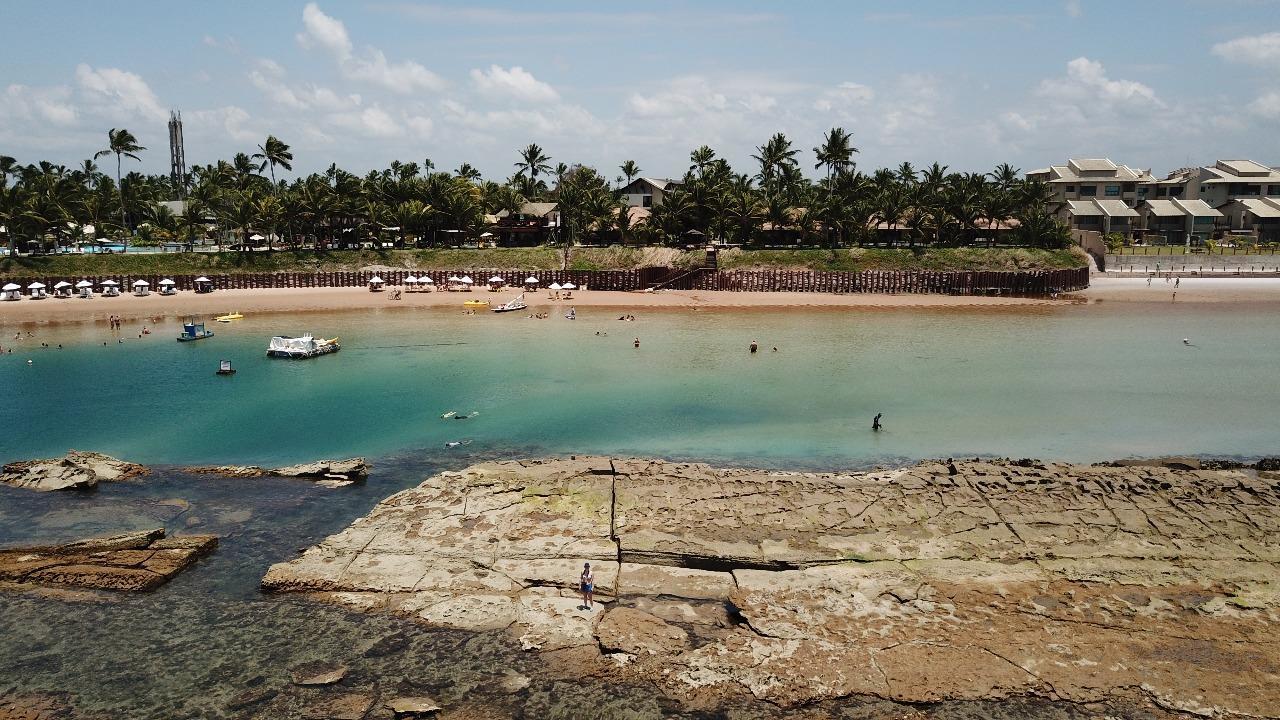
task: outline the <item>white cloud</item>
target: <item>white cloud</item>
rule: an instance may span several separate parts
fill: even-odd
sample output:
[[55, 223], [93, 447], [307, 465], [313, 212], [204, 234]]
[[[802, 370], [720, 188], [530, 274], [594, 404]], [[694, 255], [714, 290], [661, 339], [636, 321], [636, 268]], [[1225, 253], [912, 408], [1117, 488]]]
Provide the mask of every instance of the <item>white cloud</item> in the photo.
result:
[[357, 132], [367, 137], [378, 138], [386, 138], [398, 136], [403, 133], [403, 129], [389, 113], [377, 104], [358, 112], [336, 113], [329, 116], [330, 122], [339, 127]]
[[107, 115], [124, 118], [136, 118], [157, 121], [165, 120], [167, 115], [155, 94], [144, 80], [138, 74], [114, 68], [95, 69], [81, 62], [76, 69], [76, 78], [83, 94], [90, 103], [105, 111]]
[[1265, 94], [1259, 97], [1250, 103], [1248, 107], [1251, 112], [1261, 117], [1271, 120], [1280, 120], [1280, 92], [1273, 91]]
[[814, 109], [824, 112], [835, 112], [839, 114], [847, 114], [856, 107], [864, 106], [875, 98], [875, 93], [871, 87], [858, 83], [848, 81], [840, 83], [836, 88], [826, 90], [813, 104]]
[[1137, 81], [1112, 79], [1107, 76], [1104, 66], [1099, 62], [1082, 57], [1068, 61], [1065, 77], [1047, 79], [1041, 82], [1036, 94], [1047, 99], [1073, 105], [1087, 115], [1091, 112], [1111, 110], [1147, 110], [1165, 108], [1165, 103], [1157, 97], [1153, 89]]
[[286, 72], [282, 66], [270, 59], [260, 59], [255, 68], [248, 73], [251, 84], [262, 92], [272, 102], [290, 109], [303, 110], [314, 108], [331, 111], [347, 110], [361, 105], [361, 98], [358, 94], [340, 95], [330, 88], [314, 85], [291, 86], [285, 81]]
[[297, 34], [296, 39], [303, 48], [319, 48], [333, 57], [343, 75], [351, 80], [370, 82], [397, 93], [409, 94], [417, 90], [441, 90], [447, 85], [440, 77], [420, 64], [412, 61], [394, 63], [389, 61], [381, 50], [372, 47], [366, 48], [362, 54], [355, 53], [353, 44], [343, 23], [339, 20], [326, 14], [313, 2], [306, 5], [303, 11], [303, 32]]
[[1065, 10], [1068, 16], [1075, 18], [1080, 18], [1083, 14], [1083, 9], [1081, 4], [1081, 0], [1068, 0], [1065, 4]]
[[13, 120], [21, 119], [65, 127], [76, 124], [78, 116], [77, 108], [67, 102], [71, 94], [68, 88], [60, 86], [48, 88], [32, 88], [18, 83], [7, 86], [4, 96], [4, 102], [0, 104], [0, 117], [7, 117]]
[[494, 63], [487, 71], [472, 68], [470, 75], [477, 90], [481, 95], [491, 99], [506, 99], [524, 102], [540, 103], [557, 101], [560, 97], [556, 90], [546, 83], [537, 79], [529, 72], [519, 66], [513, 66], [508, 70]]
[[1242, 37], [1213, 45], [1212, 53], [1230, 62], [1249, 64], [1262, 67], [1280, 69], [1280, 32], [1272, 32], [1259, 35]]
[[260, 141], [262, 134], [246, 126], [251, 118], [250, 114], [242, 108], [232, 105], [212, 109], [191, 111], [183, 114], [184, 128], [191, 128], [207, 137], [223, 136], [242, 143]]

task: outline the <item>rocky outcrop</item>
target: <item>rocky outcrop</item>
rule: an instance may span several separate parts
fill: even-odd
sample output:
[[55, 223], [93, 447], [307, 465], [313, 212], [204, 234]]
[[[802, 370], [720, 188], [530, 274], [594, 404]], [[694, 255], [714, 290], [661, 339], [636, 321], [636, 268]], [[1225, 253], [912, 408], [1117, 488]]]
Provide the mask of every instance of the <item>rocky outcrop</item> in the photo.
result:
[[0, 584], [11, 584], [19, 587], [38, 586], [67, 586], [92, 589], [144, 591], [156, 589], [217, 546], [217, 536], [197, 535], [166, 538], [163, 528], [58, 545], [6, 549], [0, 550]]
[[113, 482], [127, 480], [147, 473], [148, 469], [144, 466], [119, 460], [99, 453], [71, 450], [62, 458], [13, 462], [3, 466], [0, 476], [0, 484], [39, 491], [86, 490], [95, 488], [99, 482]]
[[198, 474], [210, 474], [241, 478], [268, 477], [289, 477], [333, 482], [345, 484], [364, 481], [368, 476], [368, 466], [365, 458], [359, 457], [342, 460], [325, 460], [276, 468], [264, 468], [256, 466], [211, 466], [184, 468], [186, 472]]
[[[1251, 470], [1180, 470], [1157, 466], [1086, 467], [1028, 461], [929, 463], [898, 470], [843, 474], [781, 473], [651, 461], [578, 458], [563, 461], [488, 463], [441, 474], [381, 502], [370, 514], [291, 561], [271, 567], [263, 581], [266, 589], [307, 593], [357, 608], [397, 612], [436, 625], [479, 630], [505, 628], [524, 649], [541, 651], [548, 662], [592, 663], [590, 672], [651, 681], [668, 695], [698, 706], [719, 695], [745, 693], [786, 707], [857, 694], [920, 703], [1032, 695], [1080, 703], [1145, 702], [1176, 712], [1280, 718], [1280, 484]], [[593, 564], [599, 609], [583, 610], [575, 585], [584, 561]]]

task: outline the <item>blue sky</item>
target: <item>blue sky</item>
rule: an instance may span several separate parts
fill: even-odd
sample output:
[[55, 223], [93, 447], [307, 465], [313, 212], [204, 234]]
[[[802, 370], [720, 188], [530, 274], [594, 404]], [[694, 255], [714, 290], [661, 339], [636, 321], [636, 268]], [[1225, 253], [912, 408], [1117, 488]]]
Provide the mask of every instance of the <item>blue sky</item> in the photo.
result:
[[611, 178], [622, 160], [634, 158], [650, 176], [680, 175], [687, 167], [689, 150], [705, 142], [745, 171], [754, 148], [778, 130], [795, 140], [807, 171], [813, 166], [811, 149], [826, 129], [838, 125], [852, 132], [861, 169], [938, 161], [958, 170], [987, 170], [1004, 161], [1026, 170], [1078, 156], [1103, 156], [1160, 173], [1229, 156], [1280, 165], [1280, 3], [1272, 0], [968, 2], [863, 3], [847, 2], [485, 2], [461, 4], [401, 2], [105, 2], [4, 0], [0, 5], [0, 154], [75, 164], [102, 147], [109, 127], [128, 127], [147, 148], [141, 170], [167, 171], [167, 113], [172, 107], [184, 113], [188, 165], [253, 151], [269, 132], [293, 146], [296, 172], [319, 171], [333, 162], [356, 172], [429, 157], [443, 170], [469, 161], [493, 180], [509, 176], [518, 148], [537, 141], [554, 160], [594, 165]]

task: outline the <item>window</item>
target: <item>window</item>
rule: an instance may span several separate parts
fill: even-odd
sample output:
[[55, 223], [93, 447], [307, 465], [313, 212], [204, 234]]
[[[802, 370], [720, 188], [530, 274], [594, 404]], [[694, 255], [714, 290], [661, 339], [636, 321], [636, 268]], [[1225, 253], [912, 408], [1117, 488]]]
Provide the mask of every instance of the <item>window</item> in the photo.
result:
[[1075, 192], [1075, 185], [1068, 185], [1064, 187], [1065, 193], [1070, 194]]
[[1082, 197], [1095, 197], [1097, 189], [1096, 186], [1085, 186], [1081, 185], [1079, 193]]
[[1105, 188], [1105, 195], [1108, 197], [1119, 197], [1121, 193], [1121, 186], [1117, 185], [1106, 185]]
[[1171, 187], [1168, 194], [1170, 198], [1181, 198], [1183, 194], [1184, 188], [1182, 187]]
[[1270, 185], [1268, 189], [1268, 196], [1280, 196], [1280, 185]]
[[652, 207], [653, 203], [653, 195], [642, 195], [642, 207], [647, 208]]
[[1123, 186], [1123, 192], [1133, 192], [1135, 189], [1135, 183], [1125, 183]]
[[1168, 189], [1164, 187], [1157, 188], [1156, 198], [1165, 198], [1168, 193]]
[[1137, 194], [1140, 199], [1144, 198], [1148, 195], [1149, 188], [1144, 186], [1137, 189]]
[[1261, 195], [1261, 185], [1246, 185], [1244, 193], [1245, 195], [1256, 196]]

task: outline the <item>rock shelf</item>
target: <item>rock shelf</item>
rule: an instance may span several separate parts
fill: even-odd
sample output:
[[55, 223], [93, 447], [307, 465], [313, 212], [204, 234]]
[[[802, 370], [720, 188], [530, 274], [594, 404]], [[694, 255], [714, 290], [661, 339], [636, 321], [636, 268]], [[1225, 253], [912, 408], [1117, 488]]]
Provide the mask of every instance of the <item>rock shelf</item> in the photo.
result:
[[[904, 469], [846, 474], [783, 473], [647, 460], [580, 457], [566, 460], [485, 463], [439, 475], [387, 499], [343, 531], [268, 571], [262, 583], [267, 590], [304, 593], [357, 608], [404, 614], [433, 625], [478, 630], [505, 628], [523, 648], [594, 674], [648, 682], [692, 707], [710, 707], [728, 694], [746, 694], [787, 707], [858, 694], [912, 702], [1036, 696], [1079, 703], [1139, 702], [1176, 713], [1280, 718], [1280, 482], [1251, 470], [1180, 470], [1163, 467], [1089, 467], [1027, 461], [925, 463]], [[583, 561], [593, 563], [601, 608], [582, 610], [575, 586]]]
[[197, 474], [210, 474], [241, 478], [266, 477], [286, 477], [307, 479], [344, 484], [364, 481], [368, 476], [368, 466], [364, 457], [359, 457], [342, 460], [323, 460], [307, 463], [276, 468], [264, 468], [257, 466], [212, 466], [184, 468], [186, 472]]
[[145, 531], [79, 541], [62, 545], [0, 549], [0, 585], [7, 584], [19, 587], [49, 586], [112, 590], [149, 591], [159, 587], [217, 546], [217, 537], [210, 535], [194, 535], [166, 538], [164, 529]]
[[39, 491], [78, 490], [87, 490], [95, 488], [99, 482], [123, 481], [145, 474], [149, 470], [144, 466], [119, 460], [99, 453], [71, 450], [62, 458], [22, 461], [5, 464], [0, 472], [0, 484]]

